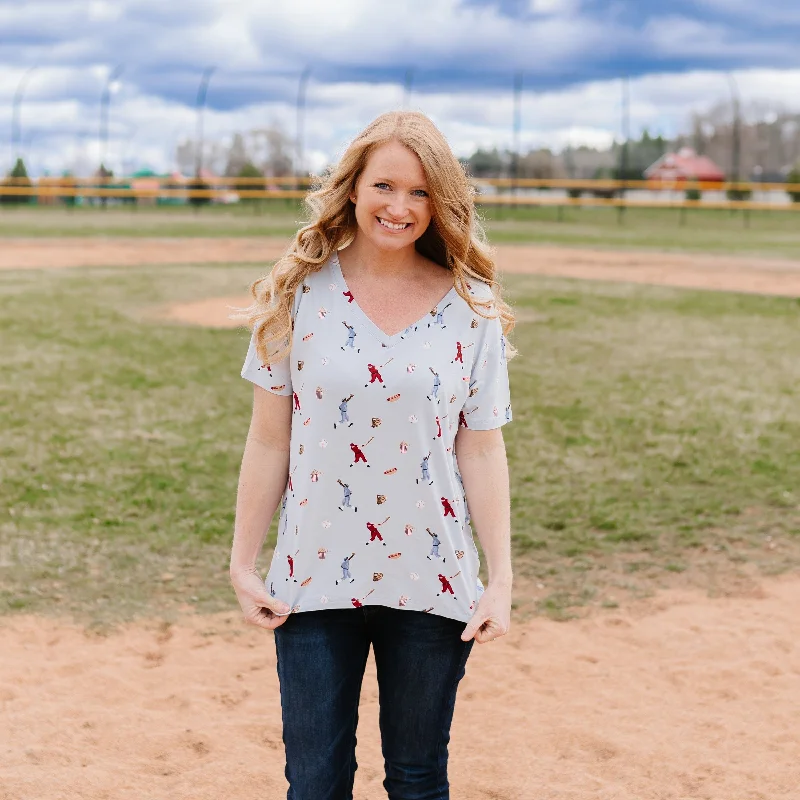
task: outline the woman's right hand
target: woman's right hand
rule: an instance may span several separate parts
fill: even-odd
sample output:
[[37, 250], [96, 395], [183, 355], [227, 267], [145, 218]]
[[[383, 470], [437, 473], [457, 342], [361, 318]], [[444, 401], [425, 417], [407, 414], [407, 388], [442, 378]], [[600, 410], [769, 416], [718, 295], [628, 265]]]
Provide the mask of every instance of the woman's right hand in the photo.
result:
[[231, 567], [230, 574], [232, 583], [246, 623], [273, 630], [283, 624], [288, 618], [290, 609], [288, 605], [273, 597], [268, 593], [262, 580], [255, 570], [236, 570]]

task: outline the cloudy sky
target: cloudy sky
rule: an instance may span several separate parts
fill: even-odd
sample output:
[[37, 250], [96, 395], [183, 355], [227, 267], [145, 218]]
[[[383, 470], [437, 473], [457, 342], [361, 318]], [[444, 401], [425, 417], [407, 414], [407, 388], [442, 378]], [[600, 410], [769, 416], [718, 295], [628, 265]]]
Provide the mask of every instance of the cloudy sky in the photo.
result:
[[[570, 143], [606, 146], [621, 133], [621, 75], [630, 75], [632, 134], [644, 128], [669, 136], [687, 129], [690, 112], [704, 110], [730, 97], [727, 71], [734, 74], [745, 108], [757, 101], [800, 112], [800, 3], [790, 0], [402, 0], [392, 3], [367, 0], [59, 0], [0, 0], [0, 165], [5, 171], [15, 150], [21, 150], [34, 174], [71, 168], [83, 173], [98, 164], [100, 100], [112, 69], [124, 68], [111, 99], [108, 161], [117, 172], [147, 166], [161, 171], [174, 167], [175, 143], [195, 135], [197, 89], [204, 69], [214, 67], [207, 94], [206, 138], [223, 140], [232, 133], [277, 124], [293, 137], [296, 129], [295, 103], [301, 74], [309, 68], [305, 133], [306, 164], [316, 170], [338, 155], [351, 137], [379, 113], [406, 105], [426, 112], [442, 128], [457, 155], [467, 155], [478, 146], [511, 146], [514, 74], [523, 72], [521, 145], [561, 148]], [[14, 96], [24, 86], [19, 112], [21, 146], [12, 142]]]

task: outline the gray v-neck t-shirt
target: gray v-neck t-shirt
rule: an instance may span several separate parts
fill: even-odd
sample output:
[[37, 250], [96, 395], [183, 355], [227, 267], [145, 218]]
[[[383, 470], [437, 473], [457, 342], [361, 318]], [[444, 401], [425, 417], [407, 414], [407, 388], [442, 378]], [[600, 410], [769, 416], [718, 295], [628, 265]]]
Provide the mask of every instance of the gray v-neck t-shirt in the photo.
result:
[[[422, 320], [389, 337], [363, 311], [345, 283], [336, 252], [319, 270], [309, 275], [296, 291], [292, 308], [293, 334], [290, 356], [269, 368], [260, 365], [252, 336], [241, 376], [271, 392], [292, 397], [291, 447], [288, 482], [282, 498], [277, 542], [265, 583], [271, 595], [287, 603], [293, 612], [378, 605], [428, 612], [467, 622], [484, 589], [479, 577], [479, 560], [453, 442], [460, 425], [479, 430], [496, 429], [512, 419], [504, 337], [499, 319], [486, 319], [474, 313], [453, 287]], [[472, 279], [468, 291], [478, 299], [492, 299], [490, 287]]]

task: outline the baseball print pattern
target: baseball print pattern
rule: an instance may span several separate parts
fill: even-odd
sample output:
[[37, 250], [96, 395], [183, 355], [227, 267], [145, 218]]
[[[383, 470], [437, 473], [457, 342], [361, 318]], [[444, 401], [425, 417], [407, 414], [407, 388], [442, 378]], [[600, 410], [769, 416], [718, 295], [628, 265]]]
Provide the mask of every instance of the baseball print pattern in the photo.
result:
[[[274, 394], [293, 396], [289, 478], [281, 503], [278, 539], [265, 582], [271, 594], [289, 605], [293, 613], [330, 608], [360, 607], [369, 604], [424, 611], [467, 622], [484, 588], [479, 578], [479, 559], [453, 443], [459, 426], [482, 430], [498, 428], [512, 419], [505, 341], [500, 320], [481, 317], [452, 289], [422, 319], [389, 337], [363, 312], [346, 284], [335, 252], [319, 271], [309, 275], [295, 293], [292, 310], [294, 336], [290, 356], [267, 369], [258, 362], [253, 336], [240, 375]], [[469, 292], [478, 299], [491, 299], [491, 289], [482, 282], [470, 281]]]

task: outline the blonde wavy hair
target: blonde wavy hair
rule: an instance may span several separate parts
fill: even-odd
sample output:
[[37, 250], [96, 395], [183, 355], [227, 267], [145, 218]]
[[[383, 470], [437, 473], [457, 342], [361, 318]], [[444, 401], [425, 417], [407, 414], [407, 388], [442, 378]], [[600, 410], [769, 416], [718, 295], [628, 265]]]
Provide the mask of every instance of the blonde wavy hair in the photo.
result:
[[[309, 275], [321, 269], [331, 255], [352, 241], [357, 229], [355, 206], [349, 198], [372, 152], [382, 145], [395, 139], [418, 156], [427, 179], [432, 221], [415, 243], [416, 251], [452, 271], [455, 289], [475, 313], [485, 318], [500, 317], [504, 334], [509, 335], [515, 324], [514, 313], [502, 297], [495, 264], [474, 204], [475, 190], [460, 162], [456, 159], [443, 135], [426, 115], [415, 111], [392, 111], [379, 116], [350, 143], [338, 164], [328, 170], [311, 188], [304, 201], [312, 221], [299, 229], [287, 251], [275, 264], [269, 274], [253, 282], [249, 288], [254, 301], [249, 307], [240, 309], [230, 317], [245, 321], [251, 331], [256, 330], [256, 353], [263, 364], [274, 364], [286, 357], [291, 349], [293, 321], [291, 314], [295, 292]], [[493, 300], [477, 301], [469, 293], [467, 282], [470, 278], [484, 282], [491, 288]], [[508, 342], [507, 357], [512, 358], [517, 350]], [[498, 313], [485, 313], [493, 307]]]

